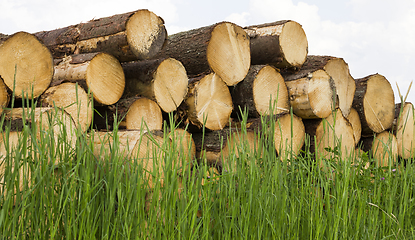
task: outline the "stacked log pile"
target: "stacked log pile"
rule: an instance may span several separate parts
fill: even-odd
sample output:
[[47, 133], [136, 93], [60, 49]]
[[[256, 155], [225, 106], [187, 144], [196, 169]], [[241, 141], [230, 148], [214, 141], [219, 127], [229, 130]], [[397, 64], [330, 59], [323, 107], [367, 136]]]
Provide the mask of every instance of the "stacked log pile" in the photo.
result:
[[[186, 140], [183, 149], [196, 149], [189, 152], [189, 166], [194, 156], [220, 168], [233, 166], [237, 163], [227, 163], [227, 156], [236, 151], [235, 147], [242, 141], [247, 143], [250, 149], [260, 151], [259, 131], [272, 131], [276, 153], [283, 159], [295, 159], [304, 145], [307, 135], [311, 140], [311, 151], [315, 153], [317, 159], [333, 157], [334, 151], [326, 151], [340, 145], [343, 155], [353, 153], [357, 147], [372, 151], [381, 166], [400, 157], [406, 159], [415, 157], [414, 110], [412, 103], [394, 106], [394, 94], [389, 82], [383, 75], [375, 74], [356, 80], [350, 75], [348, 65], [342, 58], [327, 56], [309, 56], [307, 38], [301, 25], [294, 21], [282, 21], [253, 26], [241, 27], [231, 22], [224, 22], [168, 36], [162, 18], [147, 10], [138, 10], [50, 31], [39, 32], [34, 34], [19, 32], [12, 35], [0, 35], [0, 111], [10, 108], [10, 98], [40, 99], [36, 108], [58, 107], [71, 116], [75, 126], [83, 133], [88, 134], [95, 144], [96, 159], [107, 157], [100, 152], [113, 141], [112, 126], [116, 124], [121, 129], [116, 136], [122, 146], [122, 155], [150, 166], [149, 171], [156, 165], [163, 169], [162, 163], [142, 160], [156, 148], [173, 144], [165, 142], [158, 132], [151, 145], [148, 134], [161, 131], [167, 113], [173, 113], [177, 125], [186, 127], [193, 135], [185, 131]], [[237, 122], [244, 110], [249, 117], [247, 129], [243, 131]], [[272, 116], [274, 129], [262, 125], [262, 116]], [[16, 109], [9, 109], [6, 114], [10, 115]], [[16, 121], [13, 117], [5, 117], [11, 122]], [[171, 142], [178, 143], [176, 137], [172, 137]], [[73, 136], [74, 132], [68, 132], [68, 136]], [[204, 128], [207, 134], [201, 134]]]

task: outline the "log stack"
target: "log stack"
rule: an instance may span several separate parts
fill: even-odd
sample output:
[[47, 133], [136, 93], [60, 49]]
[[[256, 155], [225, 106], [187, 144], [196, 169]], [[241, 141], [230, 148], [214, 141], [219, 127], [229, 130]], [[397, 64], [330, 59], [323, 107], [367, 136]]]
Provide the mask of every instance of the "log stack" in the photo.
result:
[[[352, 154], [358, 146], [373, 153], [381, 166], [395, 163], [397, 155], [404, 159], [414, 158], [414, 111], [411, 102], [395, 108], [393, 91], [388, 80], [379, 73], [355, 80], [350, 74], [348, 64], [341, 58], [329, 56], [309, 56], [306, 36], [300, 24], [294, 21], [281, 21], [253, 26], [242, 27], [230, 22], [222, 22], [168, 36], [162, 18], [147, 10], [138, 10], [50, 31], [39, 32], [34, 34], [19, 32], [12, 35], [0, 35], [0, 109], [12, 108], [10, 97], [39, 99], [32, 108], [57, 107], [69, 115], [82, 134], [88, 134], [96, 146], [95, 154], [98, 159], [114, 155], [100, 154], [101, 148], [109, 148], [115, 138], [121, 143], [124, 157], [131, 159], [130, 163], [141, 163], [149, 171], [164, 168], [166, 162], [157, 162], [156, 158], [141, 160], [153, 151], [163, 153], [162, 147], [177, 142], [175, 133], [148, 135], [162, 130], [169, 113], [175, 125], [188, 127], [181, 135], [186, 136], [186, 144], [195, 141], [192, 153], [182, 154], [190, 164], [194, 157], [220, 168], [232, 168], [239, 164], [228, 160], [239, 156], [248, 149], [255, 150], [259, 155], [263, 147], [258, 138], [265, 132], [269, 132], [277, 155], [283, 160], [294, 161], [304, 147], [307, 134], [311, 139], [311, 152], [315, 153], [316, 159], [336, 158], [336, 148], [341, 149], [342, 155]], [[239, 121], [247, 117], [247, 129], [243, 129]], [[155, 178], [148, 175], [149, 185], [153, 187]], [[391, 154], [378, 154], [380, 146]], [[112, 134], [112, 126], [116, 126], [120, 132]], [[246, 149], [240, 149], [241, 143], [247, 143]], [[186, 145], [176, 148], [189, 149]], [[149, 144], [138, 144], [142, 140]]]

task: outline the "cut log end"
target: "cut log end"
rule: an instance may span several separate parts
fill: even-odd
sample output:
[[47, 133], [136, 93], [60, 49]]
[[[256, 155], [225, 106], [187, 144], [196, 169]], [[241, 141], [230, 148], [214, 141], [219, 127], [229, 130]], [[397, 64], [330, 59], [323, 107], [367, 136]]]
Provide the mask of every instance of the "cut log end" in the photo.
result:
[[4, 42], [0, 46], [0, 75], [3, 79], [7, 87], [13, 91], [16, 97], [21, 98], [25, 97], [30, 99], [37, 97], [46, 90], [52, 80], [53, 74], [53, 60], [50, 52], [34, 35], [24, 32], [19, 32], [12, 35]]
[[136, 55], [138, 59], [149, 59], [155, 56], [162, 48], [164, 44], [167, 37], [167, 32], [165, 28], [163, 19], [158, 16], [152, 12], [147, 10], [139, 10], [131, 16], [126, 24], [127, 40], [129, 44], [131, 51]]
[[306, 35], [303, 28], [300, 24], [294, 21], [290, 21], [285, 23], [283, 28], [279, 39], [280, 41], [280, 45], [285, 62], [281, 64], [291, 67], [301, 67], [306, 60], [308, 52], [308, 43]]
[[145, 98], [139, 98], [130, 106], [128, 112], [125, 117], [126, 125], [126, 129], [134, 129], [155, 130], [162, 130], [163, 119], [161, 110], [157, 103], [149, 99]]
[[188, 114], [189, 118], [196, 126], [201, 126], [205, 123], [205, 127], [211, 130], [219, 130], [224, 128], [228, 124], [230, 115], [231, 115], [233, 108], [232, 98], [228, 87], [216, 73], [212, 73], [202, 78], [196, 85], [193, 90], [193, 96], [187, 99], [186, 101], [190, 109]]
[[275, 147], [281, 159], [291, 159], [292, 156], [297, 156], [302, 148], [305, 142], [305, 128], [303, 122], [301, 118], [295, 115], [285, 114], [278, 118], [275, 128], [274, 135]]
[[379, 133], [374, 136], [373, 144], [371, 149], [373, 154], [373, 157], [377, 166], [382, 167], [390, 166], [394, 165], [397, 160], [398, 154], [398, 146], [396, 137], [391, 133], [387, 131], [382, 131], [384, 132]]
[[277, 114], [290, 111], [289, 110], [288, 92], [283, 78], [280, 73], [270, 66], [265, 66], [259, 71], [253, 84], [253, 97], [255, 105], [257, 112], [261, 115], [270, 115], [270, 111], [270, 110], [274, 111], [271, 114]]
[[398, 152], [399, 156], [405, 159], [415, 158], [415, 124], [414, 107], [412, 103], [406, 102], [402, 108], [396, 109], [399, 111], [397, 119], [396, 128], [396, 136], [398, 147]]
[[84, 89], [75, 83], [64, 83], [59, 85], [51, 87], [42, 95], [41, 100], [43, 106], [54, 107], [54, 106], [62, 108], [71, 115], [76, 125], [80, 127], [83, 132], [87, 131], [92, 121], [92, 116], [93, 112], [91, 100], [87, 94]]
[[121, 97], [124, 91], [125, 83], [125, 78], [122, 66], [116, 58], [109, 54], [105, 53], [99, 53], [92, 59], [87, 69], [86, 76], [86, 81], [87, 85], [90, 89], [93, 94], [94, 99], [98, 102], [105, 105], [110, 105], [116, 103]]
[[224, 22], [216, 25], [212, 31], [211, 38], [207, 47], [207, 61], [214, 72], [219, 75], [228, 86], [232, 86], [243, 80], [248, 72], [250, 65], [250, 43], [249, 38], [245, 31], [240, 27], [234, 24], [228, 22]]
[[358, 112], [353, 108], [351, 108], [350, 111], [349, 115], [347, 116], [347, 120], [349, 121], [352, 126], [353, 130], [353, 135], [355, 139], [355, 144], [357, 145], [360, 140], [361, 136], [361, 124]]
[[370, 76], [367, 81], [366, 92], [363, 99], [364, 116], [368, 126], [374, 133], [379, 133], [388, 129], [391, 127], [393, 122], [395, 109], [394, 97], [394, 93], [390, 84], [388, 80], [384, 76], [377, 74]]
[[336, 87], [336, 91], [338, 98], [339, 103], [339, 107], [346, 118], [349, 114], [352, 106], [356, 88], [355, 80], [351, 77], [347, 63], [341, 58], [334, 58], [329, 60], [324, 67], [324, 69], [332, 78]]
[[181, 62], [172, 58], [168, 58], [161, 63], [154, 74], [154, 96], [156, 101], [160, 107], [163, 111], [168, 113], [176, 110], [183, 100], [187, 93], [188, 85], [188, 78], [184, 67]]

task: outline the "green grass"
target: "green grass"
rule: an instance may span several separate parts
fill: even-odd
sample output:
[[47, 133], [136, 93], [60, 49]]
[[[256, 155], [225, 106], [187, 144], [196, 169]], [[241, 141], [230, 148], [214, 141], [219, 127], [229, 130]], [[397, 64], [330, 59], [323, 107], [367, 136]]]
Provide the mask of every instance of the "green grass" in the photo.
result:
[[[150, 193], [141, 165], [121, 157], [116, 138], [110, 148], [102, 149], [101, 156], [108, 156], [102, 161], [93, 156], [93, 144], [87, 134], [77, 133], [76, 148], [68, 148], [66, 136], [55, 139], [51, 130], [43, 130], [40, 139], [36, 139], [37, 128], [34, 124], [24, 126], [19, 143], [3, 157], [0, 164], [5, 167], [4, 182], [0, 187], [0, 239], [413, 239], [415, 235], [415, 170], [412, 160], [407, 160], [404, 165], [381, 168], [372, 165], [366, 170], [364, 166], [371, 158], [365, 155], [360, 163], [351, 166], [352, 157], [342, 155], [336, 148], [331, 150], [334, 154], [334, 159], [322, 159], [333, 168], [331, 172], [322, 171], [316, 163], [307, 143], [304, 152], [289, 164], [278, 159], [269, 132], [260, 133], [260, 151], [251, 152], [246, 144], [237, 147], [238, 157], [231, 153], [228, 162], [237, 162], [236, 169], [232, 165], [224, 167], [228, 170], [221, 175], [209, 174], [210, 178], [206, 178], [208, 166], [201, 163], [196, 165], [181, 178], [177, 173], [178, 169], [171, 164], [178, 156], [177, 144], [160, 146], [157, 161], [166, 161], [164, 186], [157, 182]], [[2, 120], [6, 142], [10, 130]], [[23, 170], [12, 172], [10, 166]], [[53, 164], [52, 159], [59, 159], [59, 164]], [[23, 191], [12, 191], [18, 189], [22, 183]], [[242, 133], [246, 129], [242, 123]], [[114, 132], [118, 131], [115, 125]]]

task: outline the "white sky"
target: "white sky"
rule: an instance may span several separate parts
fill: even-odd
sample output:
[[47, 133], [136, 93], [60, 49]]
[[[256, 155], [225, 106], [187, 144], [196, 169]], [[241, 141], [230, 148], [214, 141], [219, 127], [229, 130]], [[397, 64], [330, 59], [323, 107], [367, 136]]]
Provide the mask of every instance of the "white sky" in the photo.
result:
[[[165, 20], [166, 26], [169, 34], [209, 25], [226, 20], [244, 26], [289, 19], [299, 22], [305, 30], [309, 44], [309, 54], [318, 55], [329, 55], [343, 58], [349, 65], [351, 73], [354, 78], [360, 78], [375, 73], [383, 74], [390, 82], [395, 91], [396, 102], [400, 102], [396, 89], [396, 82], [404, 96], [411, 81], [415, 80], [413, 71], [415, 63], [415, 0], [301, 0], [237, 0], [233, 1], [217, 0], [202, 1], [194, 0], [81, 0], [52, 1], [48, 0], [0, 0], [0, 33], [11, 34], [18, 31], [34, 32], [59, 28], [93, 19], [146, 8], [154, 12]], [[415, 82], [407, 100], [415, 104]]]

